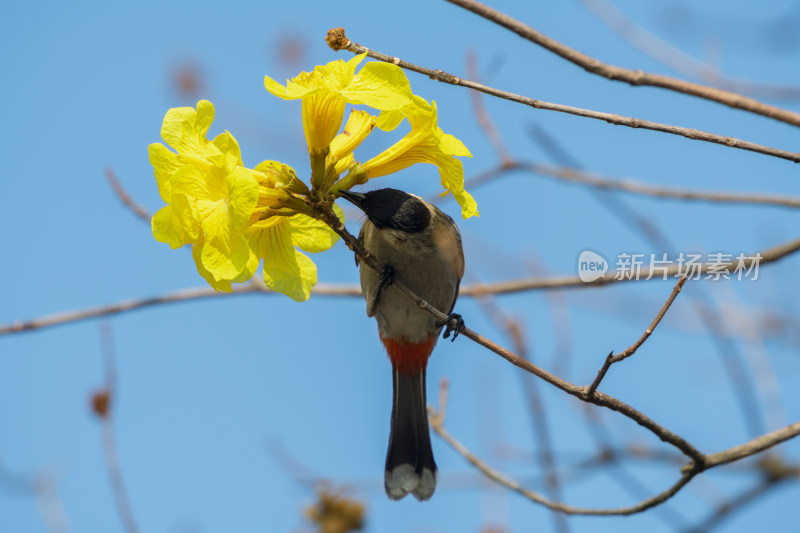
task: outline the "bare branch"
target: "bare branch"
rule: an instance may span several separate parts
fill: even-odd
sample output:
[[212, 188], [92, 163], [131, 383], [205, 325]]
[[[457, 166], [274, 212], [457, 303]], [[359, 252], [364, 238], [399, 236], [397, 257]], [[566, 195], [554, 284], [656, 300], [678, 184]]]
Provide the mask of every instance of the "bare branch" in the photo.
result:
[[[231, 293], [219, 292], [208, 286], [184, 289], [154, 297], [122, 301], [114, 304], [72, 311], [67, 311], [25, 321], [19, 321], [0, 326], [0, 335], [30, 331], [70, 323], [127, 312], [156, 305], [219, 297], [254, 293], [275, 294], [267, 289], [257, 277], [250, 283], [234, 286]], [[349, 284], [328, 284], [322, 283], [315, 286], [312, 290], [312, 294], [323, 296], [360, 296], [361, 292], [359, 287]]]
[[740, 94], [666, 76], [609, 65], [569, 47], [504, 14], [474, 0], [446, 0], [505, 28], [579, 66], [588, 72], [602, 76], [614, 81], [622, 81], [634, 86], [653, 86], [717, 102], [733, 108], [746, 111], [796, 126], [800, 126], [800, 113], [767, 104]]
[[[800, 422], [764, 436], [748, 443], [705, 457], [710, 461], [704, 464], [694, 462], [684, 467], [681, 478], [666, 490], [633, 506], [611, 509], [593, 509], [576, 507], [549, 500], [538, 493], [524, 487], [519, 483], [501, 474], [471, 452], [445, 429], [441, 418], [431, 417], [430, 422], [432, 429], [449, 444], [452, 448], [491, 480], [516, 492], [534, 502], [542, 504], [552, 510], [567, 514], [586, 515], [629, 515], [642, 512], [665, 502], [679, 491], [694, 477], [701, 472], [728, 462], [748, 456], [784, 441], [800, 433]], [[793, 474], [793, 471], [788, 470], [776, 479], [781, 479]], [[746, 454], [741, 450], [748, 449]], [[710, 462], [714, 458], [721, 459]], [[755, 440], [761, 442], [754, 444]], [[723, 457], [729, 458], [723, 461]]]
[[134, 201], [121, 184], [117, 178], [115, 173], [112, 168], [107, 168], [105, 172], [106, 177], [113, 189], [115, 193], [125, 206], [129, 208], [132, 212], [146, 223], [150, 224], [151, 216], [149, 212], [143, 207]]
[[93, 410], [102, 423], [103, 450], [112, 491], [124, 530], [128, 533], [138, 533], [139, 529], [131, 505], [119, 462], [115, 434], [112, 421], [112, 407], [111, 402], [116, 401], [116, 379], [115, 360], [112, 332], [108, 323], [101, 323], [100, 327], [105, 363], [105, 384], [104, 389], [96, 393], [92, 398]]
[[769, 99], [796, 100], [800, 98], [800, 86], [784, 86], [758, 83], [750, 80], [735, 78], [726, 75], [714, 67], [696, 59], [634, 23], [618, 8], [612, 3], [606, 0], [580, 0], [578, 1], [602, 23], [633, 47], [670, 68], [686, 76], [703, 80], [714, 86], [745, 95], [759, 94]]
[[[609, 429], [603, 418], [601, 413], [587, 406], [580, 410], [586, 419], [588, 429], [593, 438], [598, 449], [597, 456], [588, 458], [577, 465], [579, 474], [583, 471], [585, 475], [593, 469], [603, 468], [602, 472], [612, 480], [635, 501], [642, 501], [648, 498], [652, 491], [631, 472], [627, 468], [622, 459], [626, 457], [625, 449], [619, 450], [614, 445], [612, 436], [617, 433]], [[653, 509], [653, 513], [674, 528], [685, 525], [688, 521], [684, 515], [667, 501]], [[671, 453], [670, 457], [675, 460], [669, 465], [681, 468], [685, 463], [685, 457], [674, 453], [673, 450], [665, 450], [658, 448], [659, 452], [663, 454]]]
[[[233, 287], [231, 293], [217, 292], [209, 287], [200, 287], [185, 289], [155, 297], [118, 302], [110, 305], [58, 313], [42, 317], [0, 325], [0, 335], [25, 332], [134, 310], [155, 305], [201, 299], [254, 293], [275, 294], [265, 288], [257, 277], [249, 283]], [[577, 277], [533, 278], [525, 278], [492, 283], [477, 283], [460, 288], [460, 296], [476, 297], [488, 294], [507, 294], [535, 290], [570, 289], [594, 287], [622, 282], [647, 280], [618, 279], [612, 274], [608, 274], [591, 282], [584, 282]], [[322, 296], [347, 297], [361, 297], [360, 287], [348, 284], [332, 284], [320, 283], [311, 290], [312, 294]], [[800, 250], [800, 238], [760, 252], [760, 265], [777, 261]], [[666, 270], [668, 276], [674, 276], [680, 273], [677, 265]], [[737, 266], [735, 261], [715, 266], [730, 269]], [[650, 272], [646, 267], [640, 270], [640, 278], [647, 278]], [[698, 269], [699, 274], [707, 273], [709, 267], [705, 264]], [[749, 267], [751, 263], [747, 262], [744, 267]]]
[[663, 198], [720, 203], [745, 204], [757, 204], [796, 208], [800, 207], [800, 198], [781, 195], [770, 195], [754, 193], [743, 193], [689, 190], [655, 186], [630, 179], [616, 180], [594, 173], [568, 167], [554, 166], [537, 163], [512, 162], [502, 164], [473, 178], [465, 183], [465, 188], [473, 188], [511, 171], [526, 171], [539, 175], [555, 178], [563, 181], [585, 185], [602, 189], [617, 190], [628, 193]]
[[[402, 68], [423, 74], [439, 82], [470, 88], [494, 96], [526, 105], [538, 109], [560, 112], [604, 121], [616, 125], [646, 129], [685, 137], [694, 140], [698, 140], [763, 154], [800, 163], [800, 153], [778, 149], [735, 138], [698, 130], [654, 122], [631, 117], [542, 101], [494, 88], [478, 83], [460, 78], [444, 71], [428, 69], [382, 53], [371, 50], [360, 44], [347, 40], [344, 48], [356, 54], [366, 53], [372, 58], [397, 65]], [[342, 28], [329, 31], [329, 36], [333, 32]]]
[[670, 498], [682, 488], [696, 475], [697, 471], [691, 470], [683, 474], [679, 480], [671, 487], [665, 491], [634, 506], [611, 509], [593, 509], [577, 507], [549, 500], [540, 494], [524, 487], [519, 483], [498, 472], [477, 456], [472, 453], [445, 429], [441, 419], [435, 416], [430, 418], [431, 428], [456, 451], [488, 478], [536, 503], [541, 504], [552, 510], [573, 515], [629, 515], [638, 513], [656, 506]]
[[[572, 288], [586, 288], [606, 285], [614, 283], [632, 281], [645, 281], [641, 278], [648, 278], [651, 274], [661, 280], [663, 276], [670, 277], [685, 274], [681, 270], [681, 266], [676, 264], [664, 269], [651, 272], [650, 268], [641, 268], [638, 280], [621, 279], [611, 272], [591, 282], [583, 282], [577, 277], [543, 278], [533, 278], [513, 280], [488, 284], [474, 284], [464, 290], [459, 294], [479, 295], [486, 292], [494, 294], [512, 293], [529, 290], [561, 289]], [[798, 238], [758, 253], [755, 257], [760, 256], [759, 265], [774, 262], [798, 252], [800, 248], [800, 238]], [[737, 267], [739, 261], [733, 261], [726, 263], [721, 263], [714, 267], [730, 271]], [[709, 270], [709, 264], [704, 264], [698, 268], [700, 275], [707, 274]], [[756, 259], [744, 259], [743, 268], [748, 268], [754, 264]]]
[[739, 460], [746, 457], [754, 455], [787, 440], [800, 435], [800, 421], [758, 437], [738, 446], [706, 456], [706, 466], [709, 468]]
[[[750, 384], [750, 376], [743, 364], [741, 353], [736, 343], [732, 341], [730, 329], [720, 317], [724, 311], [715, 304], [709, 293], [707, 285], [701, 283], [691, 295], [695, 310], [701, 316], [701, 321], [710, 334], [726, 374], [741, 410], [751, 436], [762, 435], [766, 430], [756, 397]], [[615, 196], [606, 193], [594, 195], [609, 212], [630, 227], [635, 228], [658, 250], [677, 250], [661, 229], [648, 218], [638, 213]], [[541, 127], [530, 128], [531, 136], [557, 161], [562, 165], [581, 168], [576, 158], [570, 154], [568, 149], [551, 136]], [[712, 312], [705, 311], [710, 306]]]
[[474, 332], [468, 328], [464, 329], [463, 335], [499, 355], [512, 364], [535, 375], [561, 390], [583, 401], [608, 408], [618, 412], [654, 433], [659, 439], [672, 445], [679, 449], [686, 455], [696, 461], [702, 461], [702, 454], [692, 445], [684, 439], [659, 425], [647, 416], [625, 403], [601, 392], [595, 392], [592, 396], [588, 396], [588, 387], [578, 386], [561, 379]]
[[[689, 470], [703, 469], [704, 457], [696, 448], [683, 438], [659, 425], [643, 413], [615, 398], [599, 392], [589, 393], [589, 387], [581, 387], [565, 381], [485, 338], [468, 328], [463, 328], [461, 334], [504, 358], [516, 366], [533, 374], [565, 392], [578, 398], [583, 401], [611, 409], [633, 420], [653, 433], [663, 441], [673, 445], [694, 461]], [[331, 209], [323, 206], [314, 206], [318, 217], [336, 232], [353, 252], [368, 266], [379, 273], [383, 267], [373, 255], [364, 249], [355, 237], [351, 235]], [[415, 294], [399, 281], [390, 286], [388, 290], [396, 290], [439, 321], [445, 323], [449, 317], [433, 307], [427, 302]], [[765, 253], [772, 261], [788, 253], [787, 249], [800, 249], [800, 239], [787, 245], [783, 245]], [[747, 267], [756, 261], [754, 257], [745, 261]], [[458, 324], [452, 324], [454, 330]], [[732, 261], [728, 266], [734, 266]]]
[[623, 360], [634, 354], [643, 343], [647, 340], [658, 325], [680, 292], [687, 279], [685, 274], [679, 281], [655, 318], [639, 339], [620, 354], [614, 355], [612, 351], [607, 357], [604, 363], [593, 382], [590, 386], [587, 394], [592, 397], [611, 365]]
[[[498, 347], [487, 346], [492, 342], [481, 339], [478, 343], [488, 347], [514, 364], [542, 378], [564, 391], [584, 401], [607, 407], [633, 419], [662, 439], [683, 451], [692, 461], [682, 468], [682, 477], [668, 489], [633, 506], [614, 509], [594, 509], [580, 508], [549, 500], [540, 494], [524, 487], [517, 482], [501, 474], [471, 452], [444, 429], [442, 416], [431, 416], [430, 423], [433, 430], [474, 466], [490, 479], [524, 496], [553, 510], [568, 514], [593, 515], [628, 515], [641, 512], [663, 503], [679, 491], [695, 476], [701, 472], [763, 451], [800, 434], [800, 422], [791, 425], [730, 449], [705, 456], [683, 439], [656, 424], [645, 415], [616, 399], [599, 392], [590, 393], [588, 388], [578, 387], [559, 379], [525, 360]], [[682, 279], [650, 328], [654, 328], [676, 296], [686, 279]], [[650, 336], [647, 332], [624, 353], [632, 354]], [[475, 334], [468, 330], [462, 333], [474, 340]], [[446, 398], [446, 390], [442, 390], [442, 398]]]
[[[554, 386], [584, 401], [609, 408], [620, 413], [653, 432], [657, 437], [681, 450], [697, 464], [702, 464], [702, 454], [686, 440], [657, 424], [644, 414], [614, 397], [598, 392], [591, 396], [587, 395], [588, 387], [581, 387], [561, 379], [478, 334], [469, 328], [464, 327], [459, 333], [501, 356], [513, 364], [533, 374]], [[323, 205], [314, 205], [316, 216], [334, 230], [363, 263], [378, 272], [384, 267], [373, 255], [364, 249], [356, 238], [348, 232], [341, 221], [330, 208]], [[442, 323], [446, 323], [449, 317], [415, 294], [402, 283], [396, 281], [386, 290], [395, 290]], [[459, 325], [452, 319], [451, 328], [456, 329]]]

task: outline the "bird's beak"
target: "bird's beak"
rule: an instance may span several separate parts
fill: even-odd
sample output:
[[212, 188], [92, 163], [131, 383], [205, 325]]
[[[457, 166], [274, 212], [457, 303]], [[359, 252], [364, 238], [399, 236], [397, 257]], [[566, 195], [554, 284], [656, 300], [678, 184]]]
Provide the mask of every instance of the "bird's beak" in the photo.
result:
[[363, 207], [362, 207], [365, 194], [349, 191], [340, 191], [340, 196], [344, 198], [350, 202], [363, 211]]

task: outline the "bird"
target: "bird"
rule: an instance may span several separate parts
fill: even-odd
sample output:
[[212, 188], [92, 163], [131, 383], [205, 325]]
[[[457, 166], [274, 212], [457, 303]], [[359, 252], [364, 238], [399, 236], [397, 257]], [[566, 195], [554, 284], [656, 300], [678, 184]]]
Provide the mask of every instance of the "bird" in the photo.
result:
[[[438, 473], [431, 445], [426, 404], [426, 370], [428, 359], [436, 344], [442, 327], [446, 324], [445, 339], [454, 331], [453, 340], [464, 327], [463, 318], [453, 312], [465, 266], [460, 232], [452, 218], [433, 205], [416, 196], [396, 189], [386, 188], [362, 193], [343, 190], [340, 195], [363, 211], [366, 217], [357, 239], [384, 267], [380, 273], [356, 259], [356, 263], [360, 268], [360, 283], [367, 306], [367, 316], [376, 318], [380, 338], [391, 362], [393, 374], [393, 404], [384, 479], [386, 493], [391, 500], [400, 500], [410, 493], [420, 502], [430, 499], [435, 490]], [[396, 280], [437, 309], [448, 314], [448, 319], [441, 323], [398, 291], [389, 288]]]

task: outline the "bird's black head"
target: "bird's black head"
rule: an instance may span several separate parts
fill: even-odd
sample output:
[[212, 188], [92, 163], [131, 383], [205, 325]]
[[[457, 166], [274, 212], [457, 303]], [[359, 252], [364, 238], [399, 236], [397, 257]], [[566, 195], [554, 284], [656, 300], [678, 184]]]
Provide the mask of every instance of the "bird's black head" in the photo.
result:
[[344, 190], [340, 195], [361, 209], [375, 226], [379, 228], [389, 228], [399, 230], [408, 233], [416, 233], [425, 230], [430, 224], [431, 214], [427, 206], [418, 198], [396, 189], [386, 188], [363, 193], [356, 193]]

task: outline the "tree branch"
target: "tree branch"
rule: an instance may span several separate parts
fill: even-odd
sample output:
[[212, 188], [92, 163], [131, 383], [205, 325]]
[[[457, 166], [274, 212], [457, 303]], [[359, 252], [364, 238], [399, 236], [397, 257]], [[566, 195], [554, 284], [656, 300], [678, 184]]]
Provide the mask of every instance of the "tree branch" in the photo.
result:
[[[683, 488], [693, 478], [701, 472], [728, 462], [752, 455], [786, 440], [800, 434], [800, 422], [731, 449], [704, 457], [708, 460], [704, 465], [694, 462], [684, 467], [680, 479], [664, 491], [633, 506], [610, 509], [595, 509], [576, 507], [549, 500], [538, 493], [524, 487], [519, 483], [501, 474], [471, 452], [445, 429], [443, 418], [432, 415], [430, 419], [431, 428], [456, 451], [488, 478], [536, 503], [541, 504], [552, 510], [567, 514], [584, 515], [631, 515], [645, 511], [665, 502]], [[723, 457], [731, 458], [725, 461], [717, 460]], [[757, 445], [752, 443], [760, 441]], [[747, 453], [742, 452], [746, 449]]]
[[[724, 451], [706, 455], [693, 448], [688, 442], [657, 425], [641, 413], [631, 417], [633, 409], [619, 401], [602, 393], [593, 393], [599, 397], [603, 396], [602, 402], [596, 402], [593, 395], [579, 393], [573, 394], [573, 386], [552, 376], [542, 378], [583, 401], [605, 406], [632, 418], [665, 441], [680, 449], [693, 460], [681, 469], [682, 474], [678, 481], [664, 491], [633, 506], [610, 509], [595, 509], [576, 507], [549, 500], [540, 494], [524, 487], [519, 483], [501, 474], [471, 452], [444, 428], [444, 415], [443, 410], [431, 412], [430, 423], [433, 430], [449, 444], [452, 448], [491, 480], [522, 495], [532, 501], [543, 505], [552, 510], [567, 514], [586, 515], [629, 515], [642, 512], [665, 502], [683, 488], [693, 477], [706, 470], [756, 454], [800, 434], [800, 421]], [[444, 382], [440, 394], [440, 405], [446, 404], [447, 392]], [[511, 354], [516, 359], [511, 362], [522, 368], [521, 362], [535, 366]], [[548, 375], [546, 371], [530, 369], [531, 373]], [[642, 344], [637, 342], [631, 347]], [[673, 296], [678, 294], [674, 291]]]
[[[11, 322], [0, 326], [0, 335], [26, 332], [134, 310], [160, 304], [171, 303], [207, 298], [222, 297], [254, 293], [274, 294], [265, 287], [257, 276], [250, 283], [234, 286], [231, 293], [217, 292], [209, 287], [199, 287], [180, 290], [155, 297], [133, 300], [128, 300], [109, 305], [58, 313], [28, 320]], [[608, 274], [591, 282], [582, 282], [579, 277], [527, 278], [490, 283], [477, 283], [461, 287], [460, 296], [476, 297], [488, 294], [506, 294], [536, 290], [589, 288], [623, 282], [649, 280], [618, 279], [612, 274]], [[312, 290], [312, 294], [320, 296], [347, 297], [361, 297], [360, 287], [348, 284], [333, 284], [319, 283]], [[800, 238], [774, 247], [759, 253], [761, 258], [759, 265], [775, 262], [800, 250]], [[736, 268], [736, 262], [716, 264], [716, 268]], [[674, 276], [679, 273], [677, 265], [666, 270], [668, 276]], [[640, 272], [640, 278], [646, 278], [650, 273], [650, 269], [644, 268]], [[706, 264], [697, 268], [700, 274], [707, 273], [709, 268]], [[357, 241], [349, 234], [357, 246]]]
[[132, 508], [120, 466], [112, 417], [113, 405], [116, 401], [116, 386], [117, 382], [113, 341], [110, 325], [106, 323], [101, 323], [100, 328], [103, 355], [105, 360], [105, 384], [103, 389], [95, 393], [92, 399], [92, 406], [95, 414], [100, 420], [102, 427], [103, 448], [106, 466], [112, 491], [123, 528], [126, 533], [140, 533]]
[[700, 61], [631, 21], [621, 10], [608, 0], [578, 0], [581, 4], [609, 29], [634, 48], [684, 76], [691, 77], [704, 81], [716, 87], [745, 95], [760, 95], [768, 99], [797, 101], [800, 97], [800, 87], [796, 86], [758, 83], [751, 80], [732, 77], [722, 72], [716, 66]]
[[577, 51], [506, 15], [474, 0], [446, 0], [451, 3], [457, 5], [501, 26], [579, 66], [588, 72], [605, 77], [610, 80], [625, 82], [633, 86], [652, 86], [705, 99], [796, 126], [800, 126], [800, 114], [789, 110], [767, 104], [740, 94], [662, 75], [624, 68], [601, 62], [597, 59]]
[[739, 460], [756, 454], [794, 437], [800, 434], [800, 421], [758, 437], [738, 446], [706, 456], [706, 468], [712, 468], [724, 464]]
[[[219, 292], [208, 286], [184, 289], [149, 298], [127, 300], [108, 305], [58, 313], [24, 321], [18, 321], [0, 326], [0, 335], [25, 332], [101, 317], [108, 316], [157, 305], [203, 299], [255, 293], [275, 294], [264, 286], [262, 281], [256, 277], [251, 282], [240, 285], [235, 285], [230, 293]], [[361, 289], [355, 285], [347, 284], [329, 284], [321, 283], [312, 288], [312, 294], [323, 296], [347, 296], [356, 297], [361, 295]]]
[[328, 42], [334, 50], [346, 49], [356, 54], [366, 53], [372, 58], [397, 65], [402, 68], [423, 74], [439, 82], [470, 88], [494, 96], [526, 105], [538, 109], [560, 112], [604, 121], [616, 125], [646, 129], [745, 150], [754, 152], [795, 162], [800, 162], [800, 153], [777, 149], [743, 140], [690, 128], [686, 128], [609, 113], [596, 111], [538, 100], [487, 86], [482, 84], [460, 78], [444, 71], [428, 69], [382, 53], [371, 50], [362, 45], [347, 39], [342, 28], [328, 31]]
[[[615, 398], [599, 392], [589, 396], [587, 387], [578, 386], [561, 379], [480, 335], [469, 328], [465, 327], [459, 333], [506, 359], [516, 366], [533, 374], [565, 392], [586, 402], [612, 409], [633, 420], [640, 425], [648, 429], [662, 440], [675, 446], [698, 464], [702, 464], [702, 454], [684, 439], [657, 424], [644, 414]], [[373, 255], [365, 250], [354, 236], [347, 231], [343, 224], [331, 209], [320, 206], [314, 206], [317, 216], [333, 229], [344, 241], [347, 245], [364, 263], [380, 273], [383, 267]], [[441, 322], [445, 322], [449, 317], [436, 309], [401, 283], [396, 281], [386, 290], [397, 290], [420, 308]], [[456, 329], [457, 325], [454, 318], [452, 328]]]
[[607, 357], [604, 363], [590, 387], [587, 394], [591, 397], [595, 392], [611, 365], [621, 361], [634, 354], [643, 343], [647, 340], [658, 325], [680, 292], [687, 279], [685, 274], [679, 281], [653, 321], [640, 338], [635, 343], [619, 354], [615, 355], [611, 352]]
[[465, 188], [474, 188], [511, 171], [523, 171], [564, 181], [602, 189], [622, 191], [628, 193], [663, 198], [722, 203], [766, 205], [795, 208], [800, 208], [800, 198], [783, 195], [770, 195], [754, 193], [743, 193], [687, 190], [656, 186], [630, 179], [618, 180], [608, 178], [595, 173], [583, 171], [575, 168], [534, 163], [510, 161], [484, 172], [465, 182]]
[[107, 168], [105, 172], [106, 178], [109, 182], [114, 192], [123, 204], [131, 210], [134, 214], [147, 223], [150, 224], [151, 220], [151, 215], [146, 209], [132, 199], [117, 178], [115, 173], [112, 168]]
[[[700, 470], [691, 470], [684, 472], [678, 481], [668, 489], [633, 506], [611, 509], [594, 509], [577, 507], [549, 500], [540, 494], [524, 487], [519, 483], [501, 474], [471, 452], [444, 428], [444, 417], [433, 411], [433, 416], [429, 418], [431, 428], [457, 452], [488, 478], [536, 503], [541, 504], [552, 510], [573, 515], [599, 515], [603, 516], [636, 514], [656, 506], [670, 498], [684, 486], [697, 474]], [[446, 391], [442, 393], [446, 398]]]

